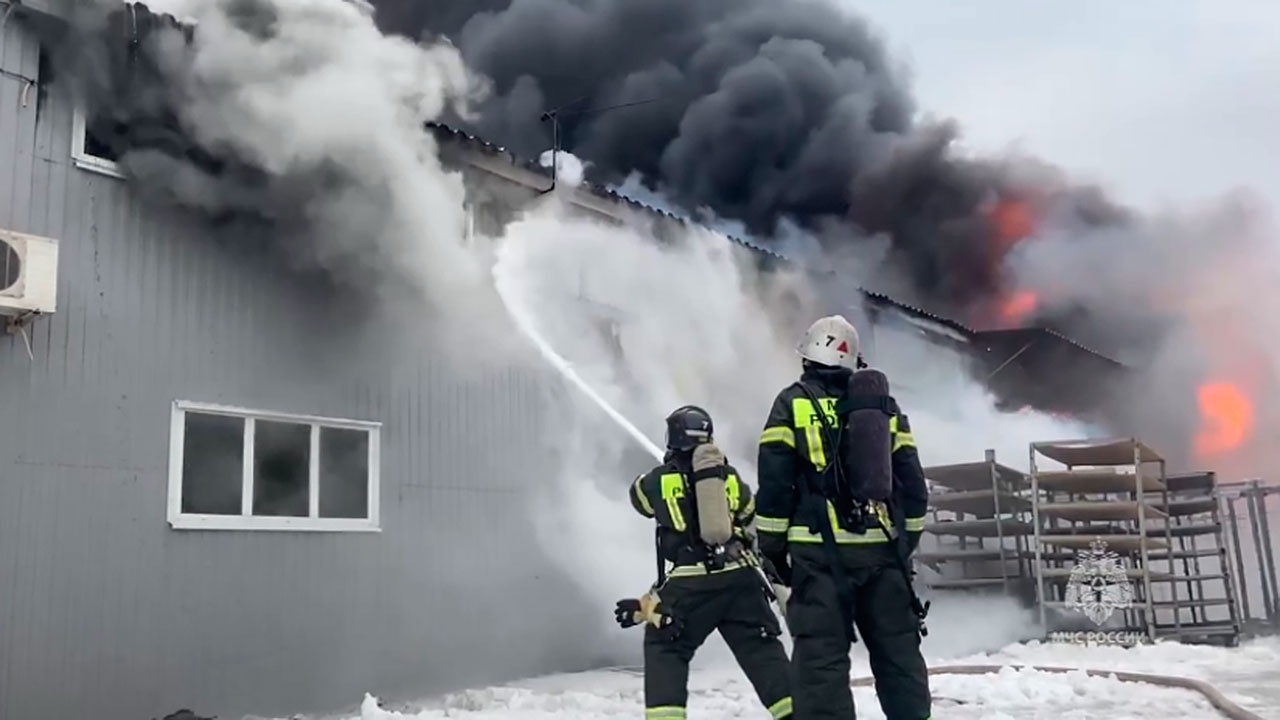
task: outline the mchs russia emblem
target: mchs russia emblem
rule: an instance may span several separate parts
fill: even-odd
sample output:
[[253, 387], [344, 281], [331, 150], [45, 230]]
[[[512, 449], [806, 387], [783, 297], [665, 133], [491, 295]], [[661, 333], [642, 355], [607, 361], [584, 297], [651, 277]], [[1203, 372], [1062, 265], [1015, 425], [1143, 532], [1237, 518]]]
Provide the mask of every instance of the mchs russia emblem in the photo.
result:
[[1134, 599], [1134, 589], [1120, 558], [1116, 553], [1106, 549], [1106, 543], [1101, 540], [1094, 540], [1089, 549], [1080, 553], [1068, 579], [1064, 598], [1067, 607], [1080, 611], [1094, 623], [1100, 625], [1110, 618], [1116, 610], [1123, 610], [1132, 607]]

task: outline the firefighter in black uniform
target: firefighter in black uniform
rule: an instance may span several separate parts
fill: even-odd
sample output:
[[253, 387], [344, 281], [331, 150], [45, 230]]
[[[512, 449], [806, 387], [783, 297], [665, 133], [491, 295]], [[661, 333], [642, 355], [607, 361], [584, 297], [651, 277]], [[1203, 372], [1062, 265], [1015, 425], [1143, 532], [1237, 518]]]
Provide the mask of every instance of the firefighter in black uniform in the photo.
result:
[[702, 409], [687, 405], [674, 411], [667, 419], [665, 463], [636, 478], [630, 489], [630, 501], [639, 514], [656, 520], [658, 582], [643, 598], [618, 601], [615, 616], [622, 628], [645, 623], [644, 655], [646, 720], [685, 720], [689, 662], [710, 633], [718, 629], [773, 719], [791, 718], [792, 711], [788, 658], [780, 638], [781, 627], [765, 593], [765, 580], [758, 571], [753, 539], [748, 528], [755, 515], [756, 502], [750, 489], [713, 443], [711, 417]]
[[[759, 442], [758, 528], [761, 551], [791, 591], [786, 616], [793, 639], [792, 676], [796, 720], [851, 720], [856, 716], [850, 686], [850, 647], [860, 636], [867, 649], [878, 699], [887, 720], [928, 720], [932, 711], [927, 669], [920, 648], [927, 605], [921, 605], [912, 588], [908, 561], [924, 528], [928, 491], [907, 417], [898, 411], [882, 372], [863, 369], [857, 332], [842, 316], [820, 318], [810, 327], [797, 350], [804, 362], [800, 381], [784, 389], [775, 399]], [[883, 426], [884, 502], [863, 500], [876, 494], [849, 487], [863, 479], [863, 468], [841, 467], [851, 456], [842, 446], [861, 442], [857, 436], [841, 434], [853, 379], [875, 375], [883, 381], [881, 403], [871, 405]]]

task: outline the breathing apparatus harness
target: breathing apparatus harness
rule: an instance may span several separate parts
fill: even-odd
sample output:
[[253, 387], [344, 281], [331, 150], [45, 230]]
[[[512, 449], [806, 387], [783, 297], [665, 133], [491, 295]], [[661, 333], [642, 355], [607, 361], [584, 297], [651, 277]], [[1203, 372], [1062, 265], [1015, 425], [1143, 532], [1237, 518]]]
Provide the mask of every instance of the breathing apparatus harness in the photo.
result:
[[[677, 468], [685, 482], [685, 495], [695, 507], [681, 538], [682, 548], [701, 556], [700, 562], [709, 574], [722, 570], [731, 563], [739, 563], [754, 573], [764, 594], [770, 602], [783, 606], [773, 585], [778, 582], [776, 571], [764, 564], [751, 547], [752, 540], [736, 531], [727, 501], [726, 484], [727, 461], [713, 445], [709, 431], [704, 441], [684, 450], [672, 446], [670, 434], [668, 440], [669, 449], [665, 459], [668, 463], [677, 459], [676, 453], [689, 452], [688, 463], [677, 463]], [[663, 529], [659, 526], [655, 531], [655, 551], [657, 570], [655, 589], [663, 588], [667, 579], [662, 539]]]
[[[697, 558], [709, 574], [723, 569], [731, 562], [750, 562], [750, 553], [743, 539], [733, 531], [732, 519], [728, 517], [728, 508], [725, 498], [725, 481], [723, 465], [691, 470], [693, 449], [682, 451], [671, 449], [665, 458], [669, 463], [677, 459], [677, 453], [690, 455], [684, 462], [676, 462], [677, 469], [686, 482], [685, 495], [694, 506], [685, 530], [679, 533], [682, 544], [676, 551], [688, 551]], [[662, 542], [664, 529], [659, 525], [655, 530], [655, 550], [657, 570], [657, 588], [665, 584], [667, 555]], [[717, 510], [724, 506], [725, 518], [713, 518], [713, 524], [723, 525], [704, 533], [704, 515]], [[665, 533], [677, 532], [667, 528]], [[676, 557], [670, 557], [675, 563]]]
[[[921, 603], [912, 583], [913, 574], [909, 565], [909, 549], [904, 515], [897, 503], [888, 502], [888, 516], [876, 510], [850, 486], [847, 470], [844, 466], [839, 438], [816, 395], [805, 382], [796, 383], [815, 409], [821, 425], [822, 439], [830, 450], [830, 459], [823, 468], [814, 467], [814, 474], [807, 473], [799, 485], [801, 501], [813, 514], [828, 557], [847, 635], [851, 642], [858, 642], [854, 621], [856, 611], [852, 588], [847, 580], [834, 536], [835, 529], [826, 510], [826, 500], [831, 501], [841, 525], [846, 531], [862, 535], [872, 528], [871, 519], [887, 534], [894, 545], [896, 564], [904, 576], [909, 595], [910, 607], [918, 622], [918, 631], [922, 637], [929, 635], [925, 620], [931, 603]], [[876, 409], [892, 417], [900, 412], [895, 400], [889, 396], [849, 396], [846, 392], [839, 402], [840, 410]], [[859, 369], [867, 367], [859, 356]]]

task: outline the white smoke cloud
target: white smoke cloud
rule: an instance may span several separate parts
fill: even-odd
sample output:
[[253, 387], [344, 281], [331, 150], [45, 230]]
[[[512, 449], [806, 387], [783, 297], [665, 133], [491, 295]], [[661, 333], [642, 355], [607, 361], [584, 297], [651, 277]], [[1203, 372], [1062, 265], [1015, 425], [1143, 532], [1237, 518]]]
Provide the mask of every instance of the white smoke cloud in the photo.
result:
[[[781, 286], [807, 298], [802, 278], [780, 275], [763, 278], [750, 266], [748, 252], [710, 230], [692, 228], [667, 244], [654, 240], [651, 227], [609, 225], [568, 217], [555, 200], [535, 208], [508, 226], [498, 242], [494, 272], [501, 296], [604, 398], [656, 442], [661, 442], [662, 417], [686, 402], [703, 406], [713, 415], [720, 444], [754, 489], [756, 441], [774, 395], [799, 374], [799, 360], [792, 349], [805, 324], [785, 323], [772, 300]], [[553, 480], [557, 488], [543, 521], [545, 538], [557, 549], [556, 560], [580, 574], [582, 590], [601, 606], [643, 591], [654, 577], [652, 529], [628, 504], [627, 483], [654, 464], [650, 458], [620, 452], [625, 443], [603, 414], [586, 405], [564, 449], [564, 472]], [[980, 461], [989, 447], [1005, 465], [1026, 468], [1029, 442], [1090, 436], [1090, 429], [1036, 413], [1000, 414], [988, 393], [967, 376], [961, 355], [926, 343], [915, 332], [863, 328], [876, 334], [874, 363], [888, 369], [897, 396], [910, 415], [925, 464]], [[941, 599], [936, 615], [955, 628], [933, 639], [933, 654], [958, 655], [1028, 637], [1028, 618], [1012, 601]], [[968, 613], [976, 602], [994, 610], [978, 635], [958, 630], [955, 613]], [[606, 643], [623, 653], [626, 640], [615, 633]]]
[[[785, 381], [786, 375], [775, 372], [795, 355], [773, 335], [767, 313], [752, 296], [744, 271], [738, 267], [746, 251], [738, 250], [710, 231], [695, 229], [677, 245], [664, 248], [642, 230], [560, 219], [550, 206], [510, 224], [499, 252], [498, 277], [520, 276], [519, 300], [534, 308], [542, 333], [598, 384], [613, 403], [622, 405], [661, 439], [661, 419], [679, 404], [703, 404], [715, 416], [737, 416], [770, 403], [769, 386]], [[750, 462], [758, 428], [748, 432], [732, 423], [718, 427], [718, 434], [738, 463]], [[756, 377], [756, 383], [743, 387], [741, 378]]]
[[[276, 220], [289, 237], [293, 258], [371, 290], [370, 279], [413, 287], [439, 307], [484, 284], [483, 270], [463, 248], [465, 190], [461, 174], [442, 167], [435, 139], [422, 126], [450, 109], [466, 115], [468, 103], [483, 91], [483, 82], [470, 74], [457, 50], [445, 42], [421, 45], [379, 33], [366, 4], [334, 0], [203, 0], [162, 0], [151, 9], [171, 12], [199, 28], [189, 45], [178, 32], [153, 32], [148, 47], [161, 72], [162, 90], [187, 140], [218, 157], [231, 157], [261, 172], [262, 181], [252, 186], [212, 174], [186, 157], [147, 149], [127, 151], [120, 162], [146, 193], [190, 207], [215, 211], [251, 211]], [[85, 42], [78, 68], [82, 88], [99, 104], [119, 103], [120, 86], [93, 87], [102, 78], [86, 65], [110, 65], [94, 55], [99, 49]], [[118, 1], [100, 0], [81, 9], [87, 28], [101, 22], [96, 11], [120, 6]], [[131, 78], [128, 91], [157, 93], [146, 74]]]
[[584, 162], [579, 158], [571, 153], [560, 151], [547, 150], [540, 155], [539, 160], [540, 165], [545, 168], [551, 168], [554, 163], [558, 183], [571, 187], [576, 187], [581, 185], [585, 177], [585, 172], [589, 164]]

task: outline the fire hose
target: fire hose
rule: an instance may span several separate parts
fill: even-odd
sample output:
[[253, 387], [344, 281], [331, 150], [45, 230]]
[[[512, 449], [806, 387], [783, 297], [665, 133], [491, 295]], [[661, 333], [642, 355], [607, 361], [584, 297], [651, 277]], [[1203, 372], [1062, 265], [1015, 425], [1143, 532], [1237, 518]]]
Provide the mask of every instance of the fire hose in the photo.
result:
[[[1059, 674], [1082, 672], [1092, 677], [1113, 677], [1121, 682], [1140, 683], [1163, 687], [1185, 689], [1197, 692], [1229, 720], [1264, 720], [1262, 717], [1242, 707], [1229, 699], [1216, 688], [1203, 680], [1169, 675], [1052, 666], [1022, 665], [1003, 666], [995, 665], [957, 665], [929, 668], [929, 675], [991, 675], [999, 673], [1006, 666], [1046, 673]], [[874, 685], [874, 677], [865, 677], [852, 680], [852, 687], [865, 687]]]
[[[1198, 693], [1203, 697], [1228, 720], [1266, 720], [1259, 715], [1241, 706], [1228, 698], [1219, 690], [1209, 683], [1198, 679], [1167, 675], [1066, 667], [1029, 665], [955, 665], [929, 668], [930, 676], [949, 675], [995, 675], [1006, 667], [1055, 674], [1082, 672], [1092, 677], [1113, 678], [1121, 682], [1138, 683], [1161, 687], [1191, 690]], [[604, 670], [643, 675], [643, 668], [628, 666], [616, 666]], [[874, 687], [874, 677], [861, 677], [851, 681], [851, 687]]]

